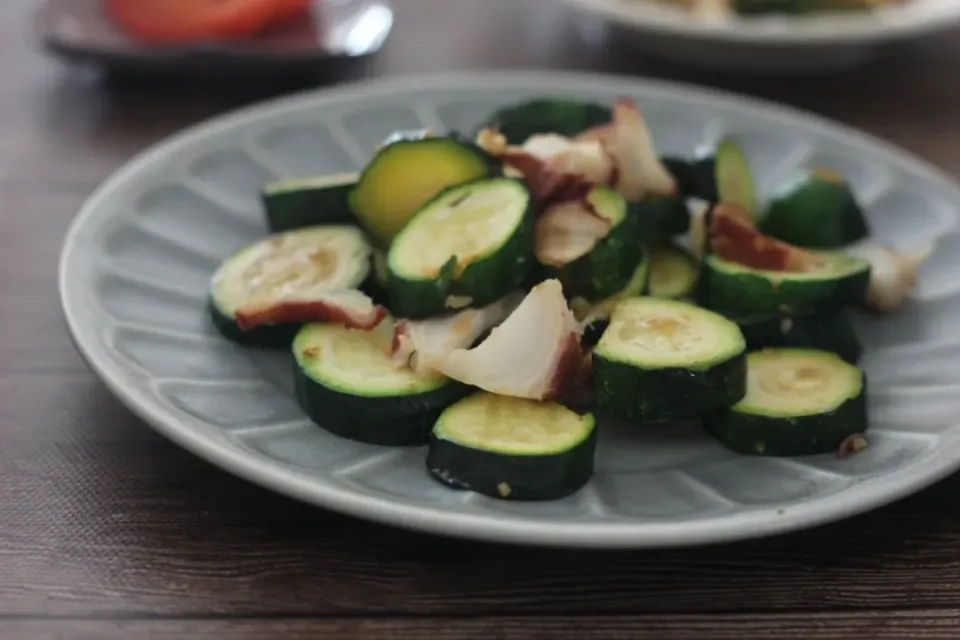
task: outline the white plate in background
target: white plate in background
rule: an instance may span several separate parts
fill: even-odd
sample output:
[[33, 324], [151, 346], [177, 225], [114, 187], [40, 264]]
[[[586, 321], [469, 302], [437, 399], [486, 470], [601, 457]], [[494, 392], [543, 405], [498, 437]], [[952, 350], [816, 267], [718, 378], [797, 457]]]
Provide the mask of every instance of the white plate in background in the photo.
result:
[[830, 13], [802, 17], [780, 16], [746, 17], [720, 20], [698, 19], [683, 9], [648, 0], [562, 0], [582, 14], [604, 21], [611, 26], [615, 37], [629, 45], [671, 60], [700, 67], [737, 71], [790, 72], [827, 71], [849, 67], [870, 59], [881, 44], [913, 39], [960, 25], [960, 0], [914, 0], [906, 4], [863, 13]]

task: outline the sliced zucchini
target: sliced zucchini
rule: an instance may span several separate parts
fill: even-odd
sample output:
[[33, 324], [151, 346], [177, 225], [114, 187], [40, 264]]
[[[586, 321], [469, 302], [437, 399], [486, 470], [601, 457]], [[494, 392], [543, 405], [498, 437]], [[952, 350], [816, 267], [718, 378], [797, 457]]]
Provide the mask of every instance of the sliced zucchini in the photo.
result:
[[806, 172], [783, 184], [773, 198], [765, 214], [758, 224], [758, 228], [764, 233], [778, 239], [800, 247], [828, 249], [838, 248], [858, 241], [866, 237], [869, 231], [863, 212], [849, 186], [842, 177], [832, 172], [821, 170]]
[[591, 301], [581, 297], [571, 297], [570, 307], [579, 322], [588, 324], [601, 320], [607, 320], [620, 300], [644, 295], [648, 293], [651, 269], [650, 257], [645, 248], [641, 247], [638, 261], [630, 280], [619, 292], [607, 298], [596, 301]]
[[370, 271], [368, 276], [361, 288], [375, 303], [384, 307], [389, 307], [389, 272], [386, 259], [386, 254], [378, 249], [371, 250], [370, 261]]
[[863, 259], [832, 252], [817, 252], [818, 261], [803, 271], [776, 271], [752, 268], [711, 255], [704, 260], [697, 289], [698, 301], [706, 307], [728, 315], [781, 315], [817, 309], [834, 308], [860, 303], [864, 299], [870, 278], [871, 265]]
[[535, 229], [536, 282], [551, 278], [560, 279], [566, 297], [580, 296], [592, 300], [599, 300], [616, 294], [630, 282], [643, 251], [635, 219], [628, 215], [628, 203], [618, 192], [606, 187], [594, 187], [581, 202], [575, 201], [553, 205], [538, 218]]
[[[863, 12], [878, 8], [884, 4], [884, 0], [733, 0], [733, 8], [740, 15], [751, 16], [775, 14], [804, 15], [812, 15], [827, 12]], [[901, 0], [886, 0], [887, 5]]]
[[660, 244], [650, 248], [650, 265], [649, 294], [656, 297], [676, 299], [691, 296], [695, 287], [699, 270], [699, 263], [688, 253], [682, 249], [671, 244]]
[[296, 396], [303, 410], [312, 421], [333, 434], [346, 438], [372, 444], [392, 446], [411, 446], [425, 444], [433, 424], [444, 409], [469, 393], [469, 388], [436, 373], [419, 374], [406, 367], [399, 366], [390, 358], [390, 331], [360, 331], [333, 324], [309, 324], [300, 329], [293, 342], [293, 351], [296, 363], [295, 376]]
[[388, 253], [391, 305], [393, 312], [405, 318], [425, 318], [463, 307], [485, 307], [519, 287], [526, 277], [533, 263], [533, 209], [529, 191], [521, 181], [509, 178], [491, 178], [451, 187], [421, 208], [396, 238]]
[[673, 420], [699, 417], [716, 409], [733, 405], [744, 396], [746, 381], [745, 340], [736, 324], [720, 315], [685, 302], [655, 298], [623, 299], [615, 308], [608, 326], [594, 350], [594, 381], [598, 407], [630, 419], [645, 421]]
[[359, 173], [346, 173], [312, 178], [305, 178], [272, 182], [267, 184], [262, 191], [261, 198], [264, 205], [268, 228], [274, 233], [325, 224], [355, 224], [356, 220], [348, 204], [349, 194], [358, 181]]
[[430, 475], [443, 484], [500, 499], [524, 501], [559, 499], [575, 492], [586, 484], [593, 473], [597, 431], [593, 414], [580, 415], [559, 404], [521, 399], [481, 392], [464, 399], [445, 410], [432, 430], [426, 463]]
[[813, 349], [766, 349], [748, 354], [747, 360], [748, 374], [747, 393], [741, 401], [726, 411], [720, 411], [704, 420], [706, 429], [730, 448], [741, 453], [774, 456], [798, 456], [838, 451], [844, 440], [867, 431], [866, 378], [861, 371], [834, 354]]
[[862, 346], [845, 309], [822, 312], [806, 313], [790, 316], [769, 316], [740, 318], [736, 319], [750, 350], [785, 347], [817, 349], [834, 353], [851, 364], [857, 364], [862, 354]]
[[214, 324], [227, 337], [238, 342], [266, 345], [288, 344], [299, 323], [311, 321], [335, 320], [361, 327], [375, 326], [382, 317], [382, 311], [355, 289], [368, 277], [370, 248], [361, 231], [353, 226], [318, 226], [277, 234], [248, 246], [223, 262], [212, 277], [209, 305]]
[[414, 213], [446, 188], [492, 175], [498, 172], [496, 164], [490, 156], [468, 141], [447, 136], [397, 141], [382, 148], [362, 173], [349, 198], [351, 208], [379, 246], [388, 247], [396, 235]]
[[694, 163], [684, 158], [672, 156], [662, 156], [660, 161], [673, 177], [677, 185], [679, 196], [683, 198], [688, 197], [696, 197], [699, 191], [699, 180]]
[[638, 202], [631, 203], [631, 215], [636, 218], [640, 233], [647, 237], [671, 236], [685, 233], [689, 230], [691, 222], [691, 216], [684, 198], [677, 196], [661, 196], [651, 195]]
[[704, 148], [698, 151], [698, 157], [694, 169], [699, 186], [695, 195], [709, 202], [719, 202], [738, 205], [748, 212], [752, 218], [756, 218], [757, 208], [757, 196], [751, 168], [748, 160], [739, 145], [731, 138], [724, 138], [712, 149]]
[[519, 145], [535, 134], [552, 133], [567, 137], [573, 137], [589, 128], [609, 122], [611, 118], [611, 108], [597, 104], [557, 97], [532, 100], [504, 107], [493, 114], [478, 130], [490, 128], [497, 129], [504, 135], [510, 144]]

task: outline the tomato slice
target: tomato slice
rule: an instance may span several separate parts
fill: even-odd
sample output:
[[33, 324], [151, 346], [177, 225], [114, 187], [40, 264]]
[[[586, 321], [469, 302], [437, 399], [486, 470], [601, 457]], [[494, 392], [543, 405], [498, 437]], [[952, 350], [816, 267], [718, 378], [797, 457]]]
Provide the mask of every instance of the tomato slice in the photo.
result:
[[151, 43], [170, 44], [216, 39], [231, 39], [247, 37], [260, 31], [270, 25], [308, 14], [312, 0], [103, 0], [106, 12], [122, 28], [132, 36]]

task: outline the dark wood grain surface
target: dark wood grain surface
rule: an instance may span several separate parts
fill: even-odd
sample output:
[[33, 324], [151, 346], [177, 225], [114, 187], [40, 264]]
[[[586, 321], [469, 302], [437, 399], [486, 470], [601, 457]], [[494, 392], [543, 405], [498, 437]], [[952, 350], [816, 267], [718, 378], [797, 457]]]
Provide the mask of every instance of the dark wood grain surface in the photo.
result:
[[116, 401], [86, 368], [67, 337], [56, 294], [56, 259], [65, 229], [86, 196], [131, 154], [187, 125], [266, 95], [348, 76], [475, 68], [562, 67], [679, 78], [746, 92], [808, 108], [890, 139], [956, 175], [960, 170], [960, 32], [889, 51], [869, 67], [839, 77], [765, 80], [724, 77], [669, 68], [624, 50], [582, 40], [569, 15], [552, 0], [398, 0], [397, 29], [384, 54], [366, 65], [316, 78], [254, 86], [195, 81], [105, 78], [87, 69], [68, 69], [39, 55], [29, 37], [30, 0], [7, 0], [0, 11], [0, 346], [0, 639], [211, 638], [463, 638], [544, 639], [584, 637], [674, 639], [960, 638], [960, 478], [955, 477], [885, 509], [817, 530], [751, 543], [669, 552], [592, 552], [522, 549], [436, 538], [376, 526], [301, 505], [235, 479], [156, 436]]

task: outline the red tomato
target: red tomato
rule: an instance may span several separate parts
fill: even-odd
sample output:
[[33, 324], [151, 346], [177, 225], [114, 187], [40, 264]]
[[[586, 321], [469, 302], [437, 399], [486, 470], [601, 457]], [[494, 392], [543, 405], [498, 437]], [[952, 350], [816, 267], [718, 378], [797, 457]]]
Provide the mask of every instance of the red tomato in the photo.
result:
[[311, 0], [103, 0], [106, 11], [114, 21], [132, 36], [152, 43], [169, 44], [215, 39], [243, 38], [255, 33], [272, 24], [304, 15], [309, 11]]

